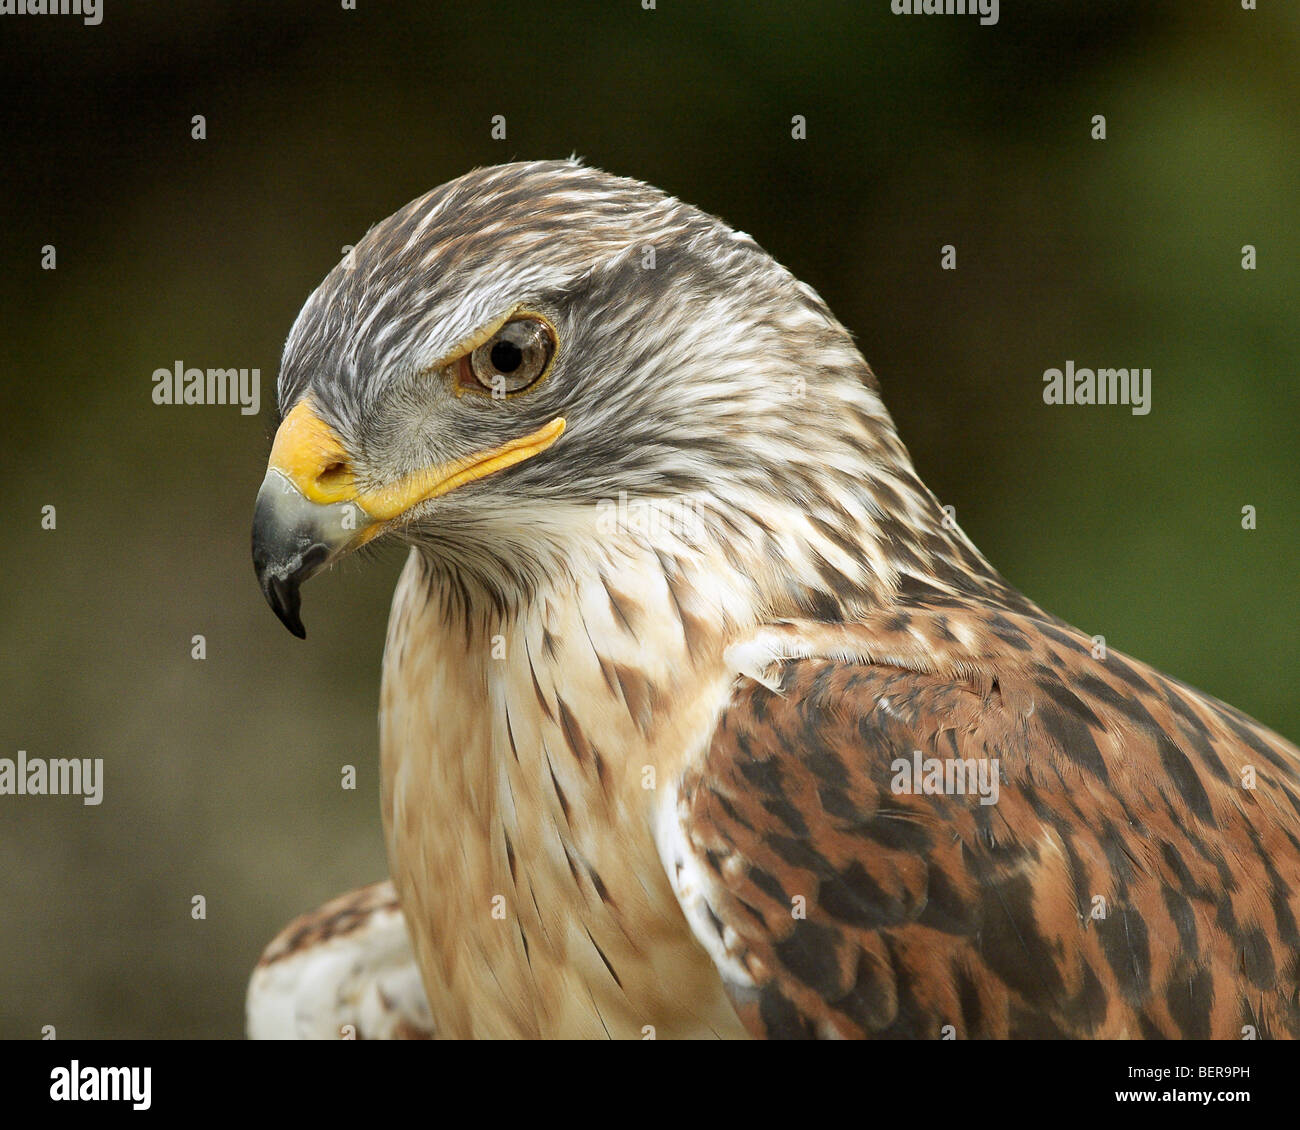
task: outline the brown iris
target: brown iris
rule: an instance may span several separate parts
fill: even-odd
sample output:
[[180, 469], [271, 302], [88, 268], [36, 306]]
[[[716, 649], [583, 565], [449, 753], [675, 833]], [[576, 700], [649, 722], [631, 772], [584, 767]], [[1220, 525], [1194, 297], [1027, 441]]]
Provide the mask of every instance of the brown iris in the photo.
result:
[[493, 336], [462, 359], [458, 367], [458, 379], [463, 387], [478, 387], [498, 397], [524, 390], [537, 381], [546, 371], [555, 351], [556, 339], [553, 331], [547, 321], [531, 316], [520, 316], [504, 324]]

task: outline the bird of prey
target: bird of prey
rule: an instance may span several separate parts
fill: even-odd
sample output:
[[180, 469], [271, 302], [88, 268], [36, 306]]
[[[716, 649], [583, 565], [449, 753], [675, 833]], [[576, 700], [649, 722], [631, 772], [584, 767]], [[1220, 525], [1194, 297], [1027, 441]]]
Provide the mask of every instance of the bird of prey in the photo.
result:
[[380, 705], [382, 809], [393, 889], [362, 891], [292, 926], [262, 960], [248, 1000], [253, 1034], [321, 1034], [339, 1021], [375, 1034], [469, 1037], [1292, 1037], [1300, 1035], [1300, 750], [1239, 711], [1086, 636], [1011, 588], [951, 521], [915, 472], [865, 360], [823, 301], [744, 234], [650, 186], [568, 160], [484, 167], [430, 192], [375, 226], [309, 297], [287, 339], [278, 386], [280, 422], [253, 519], [253, 559], [266, 599], [300, 637], [299, 585], [355, 547], [385, 536], [410, 545], [389, 620]]

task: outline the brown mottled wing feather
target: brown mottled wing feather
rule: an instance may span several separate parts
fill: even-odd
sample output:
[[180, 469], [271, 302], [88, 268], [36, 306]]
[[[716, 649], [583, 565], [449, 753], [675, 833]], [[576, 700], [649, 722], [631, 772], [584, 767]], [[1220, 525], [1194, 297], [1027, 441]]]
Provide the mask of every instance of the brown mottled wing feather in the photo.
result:
[[[730, 960], [719, 963], [741, 1018], [756, 1035], [939, 1038], [949, 1024], [955, 1037], [1241, 1037], [1248, 1025], [1261, 1037], [1300, 1037], [1300, 932], [1300, 751], [1231, 708], [1119, 654], [1095, 661], [1078, 633], [1027, 617], [998, 617], [1012, 646], [969, 678], [814, 657], [781, 664], [779, 693], [746, 679], [725, 711], [706, 756], [681, 782], [677, 811], [708, 907], [706, 947], [724, 947]], [[891, 763], [919, 749], [925, 757], [999, 760], [1001, 779], [998, 803], [983, 806], [976, 795], [897, 795]], [[804, 896], [806, 918], [795, 915], [796, 896]], [[1247, 766], [1254, 772], [1254, 789], [1242, 787]]]
[[266, 948], [250, 981], [246, 1007], [248, 1036], [254, 1039], [429, 1039], [435, 1031], [409, 939], [406, 922], [391, 881], [383, 881], [344, 894], [292, 921]]

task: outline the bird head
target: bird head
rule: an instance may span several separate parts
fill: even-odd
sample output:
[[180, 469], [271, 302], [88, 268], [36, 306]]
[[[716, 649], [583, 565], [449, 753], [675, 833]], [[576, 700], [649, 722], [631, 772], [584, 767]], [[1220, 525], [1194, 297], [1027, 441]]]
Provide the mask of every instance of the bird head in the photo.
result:
[[476, 170], [422, 196], [372, 228], [310, 295], [287, 339], [278, 385], [280, 423], [256, 506], [253, 534], [254, 565], [267, 600], [289, 630], [302, 637], [298, 588], [313, 573], [374, 538], [393, 535], [419, 547], [436, 565], [508, 604], [580, 550], [574, 539], [592, 536], [594, 510], [609, 500], [690, 500], [700, 521], [665, 538], [750, 539], [766, 565], [783, 570], [792, 591], [849, 587], [864, 565], [847, 559], [844, 530], [867, 523], [878, 541], [890, 539], [877, 486], [917, 508], [910, 468], [865, 361], [820, 298], [742, 233], [646, 184], [609, 175], [573, 161], [515, 163]]

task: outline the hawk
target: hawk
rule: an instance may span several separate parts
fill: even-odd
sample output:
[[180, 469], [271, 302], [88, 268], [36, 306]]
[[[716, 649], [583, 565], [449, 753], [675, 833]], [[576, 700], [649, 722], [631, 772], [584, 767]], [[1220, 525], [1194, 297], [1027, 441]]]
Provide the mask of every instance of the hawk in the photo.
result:
[[375, 226], [309, 297], [287, 339], [278, 386], [280, 422], [254, 515], [252, 554], [264, 595], [285, 626], [301, 637], [299, 585], [349, 551], [384, 536], [410, 545], [389, 620], [380, 704], [382, 810], [392, 882], [345, 898], [292, 926], [262, 959], [248, 999], [253, 1034], [430, 1035], [442, 1037], [1223, 1037], [1300, 1035], [1300, 750], [1232, 707], [1095, 642], [1012, 588], [952, 523], [915, 472], [865, 360], [823, 301], [744, 234], [650, 186], [568, 160], [481, 168], [430, 192]]

